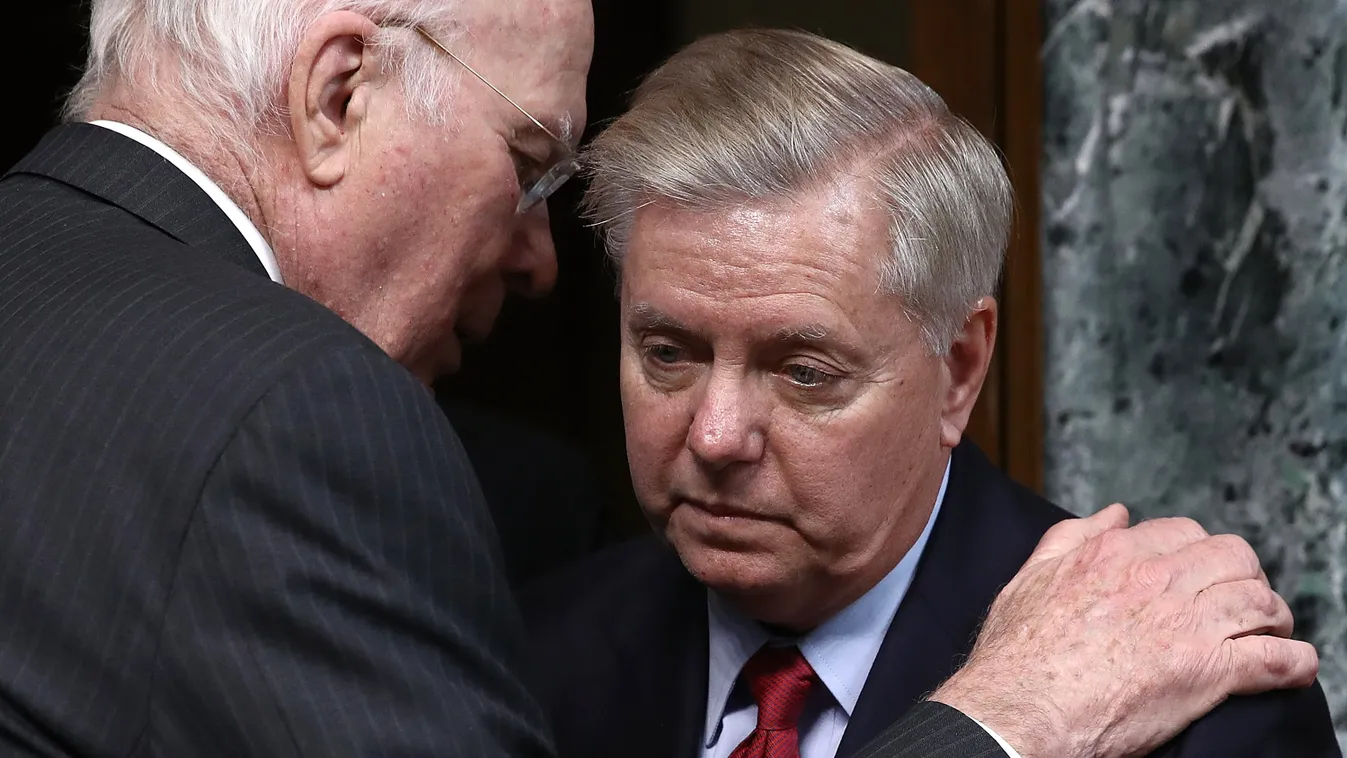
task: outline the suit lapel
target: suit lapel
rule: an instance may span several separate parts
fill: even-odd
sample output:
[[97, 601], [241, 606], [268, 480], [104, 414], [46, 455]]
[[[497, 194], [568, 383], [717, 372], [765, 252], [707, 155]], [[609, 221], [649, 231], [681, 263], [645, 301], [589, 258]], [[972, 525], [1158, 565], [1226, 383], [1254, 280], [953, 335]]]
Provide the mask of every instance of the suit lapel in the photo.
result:
[[967, 442], [954, 451], [944, 504], [912, 583], [887, 632], [837, 752], [837, 758], [849, 758], [952, 674], [970, 651], [983, 616], [1002, 585], [1016, 572], [1037, 540], [1036, 535], [1026, 544], [1024, 524], [1017, 524], [1009, 480]]
[[120, 134], [93, 124], [71, 124], [56, 128], [47, 134], [37, 147], [6, 174], [31, 174], [57, 180], [100, 198], [133, 214], [185, 244], [202, 250], [266, 277], [265, 269], [242, 235], [224, 213], [197, 184], [154, 151]]
[[617, 679], [613, 689], [621, 694], [614, 706], [624, 722], [620, 731], [625, 735], [613, 755], [649, 758], [698, 758], [705, 726], [708, 677], [708, 626], [705, 589], [683, 567], [670, 550], [667, 558], [660, 564], [653, 587], [639, 601], [647, 607], [625, 616], [635, 622], [612, 629]]

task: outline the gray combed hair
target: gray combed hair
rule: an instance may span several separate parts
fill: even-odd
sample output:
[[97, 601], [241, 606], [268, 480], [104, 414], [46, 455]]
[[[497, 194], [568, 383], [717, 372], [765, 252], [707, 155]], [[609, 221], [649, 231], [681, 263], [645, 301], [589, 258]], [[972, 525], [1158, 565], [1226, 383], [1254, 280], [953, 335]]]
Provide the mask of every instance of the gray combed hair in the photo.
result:
[[383, 61], [401, 75], [410, 110], [432, 121], [444, 118], [443, 105], [452, 82], [451, 68], [436, 60], [433, 50], [394, 45], [396, 35], [409, 35], [412, 24], [441, 25], [457, 4], [438, 0], [91, 0], [90, 45], [84, 74], [66, 103], [66, 119], [84, 120], [97, 100], [111, 87], [124, 83], [142, 92], [166, 92], [170, 83], [189, 100], [181, 105], [201, 111], [219, 137], [245, 141], [248, 135], [261, 131], [288, 131], [284, 103], [290, 64], [308, 27], [324, 14], [346, 9], [367, 16], [384, 30], [372, 43], [388, 52]]
[[590, 182], [583, 205], [587, 217], [602, 230], [610, 257], [620, 268], [636, 210], [644, 204], [662, 202], [694, 210], [796, 194], [859, 168], [875, 179], [879, 199], [890, 215], [891, 250], [881, 269], [879, 288], [901, 297], [934, 354], [945, 354], [977, 299], [994, 294], [1008, 242], [1013, 211], [1012, 187], [996, 150], [973, 126], [951, 113], [939, 96], [912, 74], [864, 55], [844, 45], [808, 33], [783, 30], [738, 30], [703, 38], [673, 56], [640, 85], [629, 109], [590, 144], [584, 159]]

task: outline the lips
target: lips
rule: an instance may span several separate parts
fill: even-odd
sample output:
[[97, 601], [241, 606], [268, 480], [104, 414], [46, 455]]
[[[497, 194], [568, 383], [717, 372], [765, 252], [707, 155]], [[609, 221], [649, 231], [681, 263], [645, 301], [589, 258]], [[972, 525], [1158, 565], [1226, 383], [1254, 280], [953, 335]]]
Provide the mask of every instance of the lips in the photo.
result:
[[690, 506], [711, 516], [719, 518], [735, 518], [768, 521], [778, 520], [773, 517], [739, 505], [720, 501], [708, 501], [691, 498], [681, 497], [676, 499], [676, 503]]

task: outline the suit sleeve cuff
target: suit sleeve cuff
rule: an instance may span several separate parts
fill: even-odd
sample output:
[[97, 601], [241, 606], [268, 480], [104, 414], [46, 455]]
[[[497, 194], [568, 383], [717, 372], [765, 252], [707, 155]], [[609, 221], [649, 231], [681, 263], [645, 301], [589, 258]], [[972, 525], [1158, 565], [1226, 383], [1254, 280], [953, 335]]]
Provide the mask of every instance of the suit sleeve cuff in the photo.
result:
[[998, 734], [988, 726], [970, 716], [969, 718], [989, 735], [1006, 754], [1010, 758], [1022, 758], [1018, 752], [1013, 748]]

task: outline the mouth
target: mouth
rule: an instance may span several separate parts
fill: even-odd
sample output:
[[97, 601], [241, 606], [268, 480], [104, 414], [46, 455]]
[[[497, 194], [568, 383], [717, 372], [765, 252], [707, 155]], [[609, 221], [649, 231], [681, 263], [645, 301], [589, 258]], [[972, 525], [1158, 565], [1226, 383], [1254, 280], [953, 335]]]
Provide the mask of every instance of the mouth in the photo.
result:
[[779, 521], [780, 519], [737, 504], [720, 501], [710, 501], [684, 497], [677, 497], [674, 506], [685, 505], [708, 516], [717, 519], [729, 520], [733, 519], [759, 521]]

